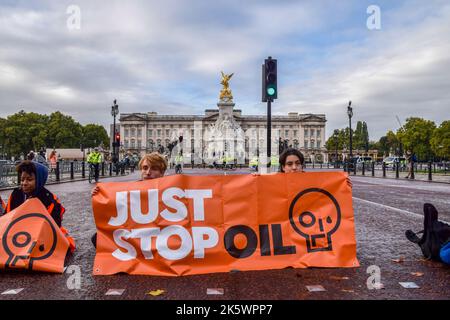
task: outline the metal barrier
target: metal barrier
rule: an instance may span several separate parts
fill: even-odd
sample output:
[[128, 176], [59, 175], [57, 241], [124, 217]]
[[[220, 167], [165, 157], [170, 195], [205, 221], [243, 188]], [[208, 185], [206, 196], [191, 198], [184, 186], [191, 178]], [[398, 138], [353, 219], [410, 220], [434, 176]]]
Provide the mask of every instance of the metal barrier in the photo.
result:
[[[58, 161], [53, 169], [50, 163], [46, 165], [49, 169], [48, 174], [47, 183], [56, 183], [66, 181], [84, 179], [89, 175], [88, 171], [89, 167], [84, 161]], [[16, 170], [16, 164], [10, 163], [0, 163], [0, 188], [6, 188], [17, 187], [20, 183], [20, 178]], [[111, 177], [113, 174], [113, 163], [102, 163], [100, 169], [100, 177], [106, 177], [106, 173]], [[116, 173], [126, 174], [130, 172], [129, 168], [122, 167]], [[109, 171], [105, 170], [106, 165], [109, 165]]]
[[[344, 162], [343, 166], [338, 170], [346, 172], [350, 175], [359, 175], [369, 177], [386, 178], [403, 179], [423, 181], [433, 181], [450, 183], [450, 162], [429, 162], [415, 163], [411, 169], [407, 164], [403, 163], [386, 165], [386, 163], [380, 163], [370, 162], [357, 164]], [[318, 171], [321, 169], [328, 170], [336, 169], [336, 164], [332, 162], [330, 163], [305, 163], [305, 170]]]

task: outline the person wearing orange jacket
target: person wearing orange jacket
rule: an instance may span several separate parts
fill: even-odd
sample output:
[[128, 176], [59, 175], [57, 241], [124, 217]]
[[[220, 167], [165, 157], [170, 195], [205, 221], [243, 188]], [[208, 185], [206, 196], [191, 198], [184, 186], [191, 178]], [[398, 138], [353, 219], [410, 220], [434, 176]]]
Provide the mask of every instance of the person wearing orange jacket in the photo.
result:
[[20, 187], [14, 189], [9, 199], [5, 210], [6, 214], [23, 204], [27, 199], [34, 198], [38, 198], [47, 209], [48, 212], [65, 236], [69, 242], [71, 252], [73, 253], [76, 247], [74, 239], [70, 237], [67, 230], [62, 225], [62, 221], [65, 210], [57, 196], [44, 187], [48, 176], [48, 171], [47, 167], [37, 162], [27, 160], [20, 163], [17, 167], [17, 171], [20, 177]]

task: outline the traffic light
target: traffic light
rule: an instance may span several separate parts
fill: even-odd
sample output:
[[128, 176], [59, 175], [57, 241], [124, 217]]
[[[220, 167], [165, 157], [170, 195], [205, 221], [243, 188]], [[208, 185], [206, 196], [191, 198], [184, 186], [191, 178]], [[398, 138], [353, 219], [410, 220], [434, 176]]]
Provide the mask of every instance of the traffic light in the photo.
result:
[[116, 133], [115, 136], [115, 140], [116, 146], [120, 146], [120, 133]]
[[270, 57], [264, 60], [266, 61], [262, 67], [262, 102], [266, 102], [269, 100], [274, 101], [272, 100], [277, 99], [277, 60]]

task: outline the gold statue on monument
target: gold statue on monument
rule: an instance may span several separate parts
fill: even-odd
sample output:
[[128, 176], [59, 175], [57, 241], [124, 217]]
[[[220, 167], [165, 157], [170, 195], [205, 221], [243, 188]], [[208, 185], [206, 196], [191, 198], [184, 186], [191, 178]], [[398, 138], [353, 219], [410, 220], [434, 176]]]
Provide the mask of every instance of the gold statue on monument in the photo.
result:
[[231, 90], [229, 87], [229, 82], [234, 73], [233, 73], [229, 75], [224, 74], [222, 70], [221, 72], [222, 76], [222, 80], [221, 83], [223, 86], [222, 90], [220, 92], [220, 101], [228, 102], [232, 101], [233, 98]]

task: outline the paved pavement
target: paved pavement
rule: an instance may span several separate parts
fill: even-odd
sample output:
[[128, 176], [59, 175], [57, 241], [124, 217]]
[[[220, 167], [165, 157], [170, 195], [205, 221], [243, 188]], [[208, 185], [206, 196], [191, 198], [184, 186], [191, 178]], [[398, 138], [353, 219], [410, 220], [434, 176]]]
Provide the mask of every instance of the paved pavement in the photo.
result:
[[[131, 276], [124, 274], [109, 276], [91, 276], [95, 251], [89, 239], [95, 231], [89, 193], [92, 186], [84, 181], [49, 186], [60, 198], [67, 209], [63, 224], [76, 239], [78, 249], [68, 263], [79, 267], [82, 273], [80, 290], [70, 290], [66, 284], [71, 282], [71, 274], [53, 274], [14, 272], [0, 273], [0, 294], [6, 290], [24, 288], [16, 295], [0, 295], [0, 300], [13, 299], [144, 299], [148, 300], [175, 299], [197, 300], [216, 299], [269, 299], [273, 300], [324, 299], [450, 299], [450, 268], [440, 263], [423, 260], [419, 247], [409, 242], [404, 235], [405, 229], [422, 230], [422, 209], [425, 202], [433, 203], [439, 211], [441, 220], [450, 221], [450, 185], [446, 184], [355, 176], [350, 176], [353, 184], [357, 253], [361, 267], [349, 269], [330, 269], [318, 268], [236, 272], [177, 277]], [[370, 266], [379, 266], [381, 273], [381, 280], [385, 289], [369, 290], [366, 284], [369, 274], [366, 269]], [[224, 174], [224, 171], [186, 169], [184, 174]], [[138, 179], [137, 171], [134, 175], [103, 179], [103, 181], [133, 181]], [[109, 289], [126, 289], [121, 296], [104, 296]], [[398, 282], [415, 282], [420, 288], [415, 289], [404, 289]], [[224, 295], [207, 295], [207, 288], [220, 288], [224, 290]], [[305, 286], [322, 285], [326, 291], [309, 292]], [[154, 297], [145, 293], [158, 289], [165, 290], [164, 294]], [[248, 170], [226, 171], [226, 175], [248, 173]], [[10, 193], [4, 190], [1, 197], [7, 197]]]

